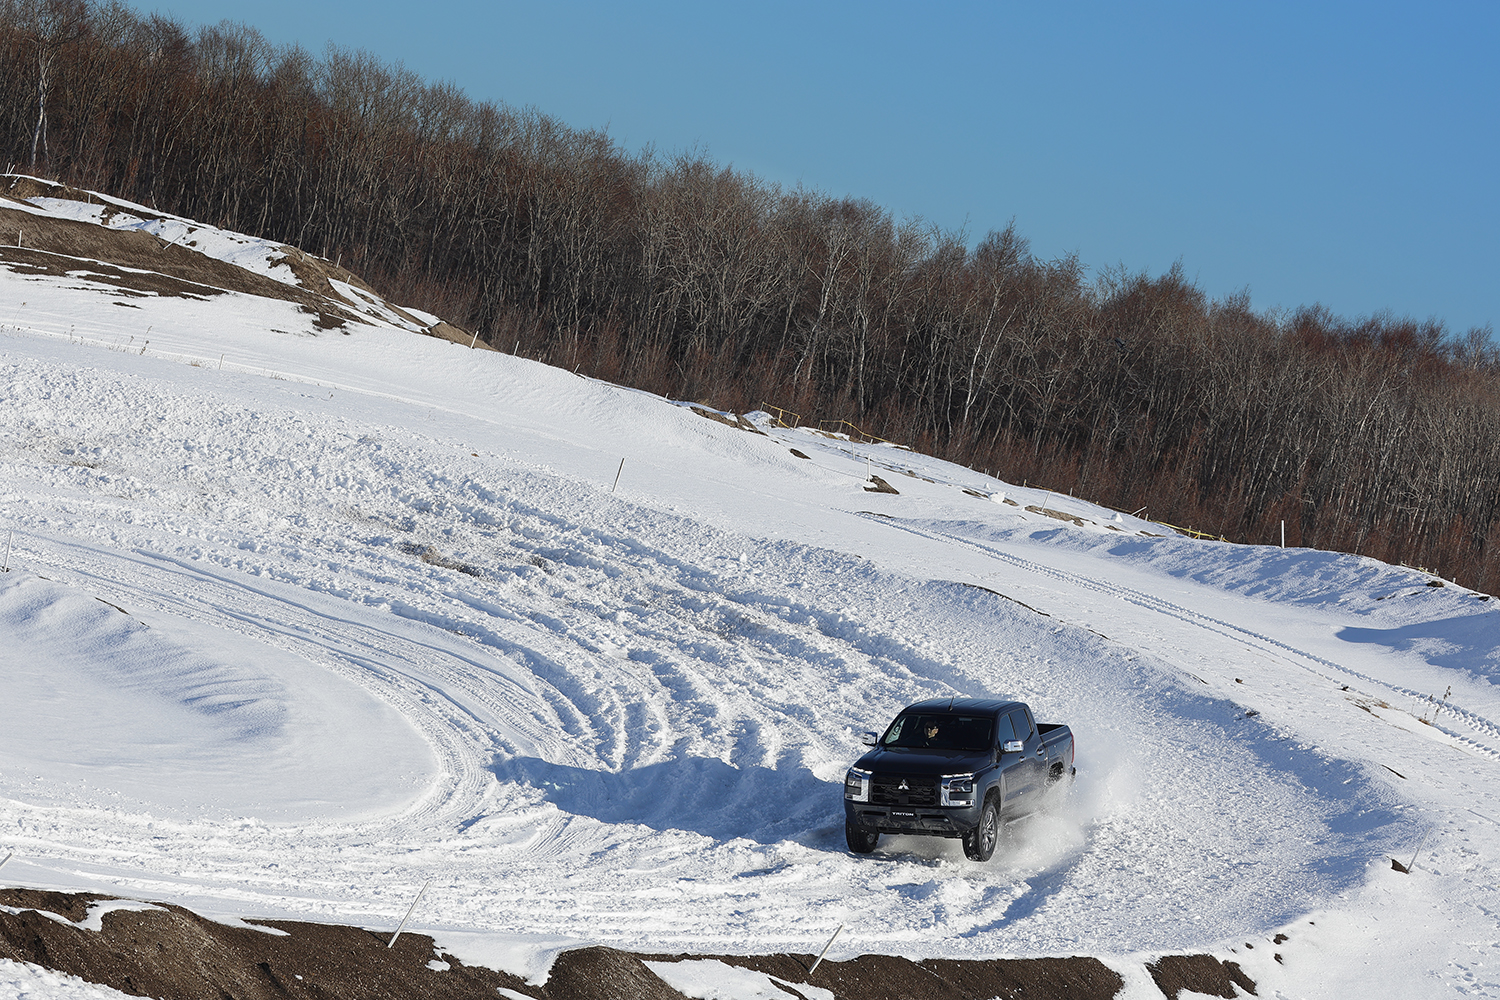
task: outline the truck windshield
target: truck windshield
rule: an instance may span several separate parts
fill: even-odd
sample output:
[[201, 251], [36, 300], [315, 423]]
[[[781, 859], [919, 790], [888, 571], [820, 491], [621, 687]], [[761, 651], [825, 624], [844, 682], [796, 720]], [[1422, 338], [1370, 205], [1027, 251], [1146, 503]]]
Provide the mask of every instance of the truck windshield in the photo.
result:
[[992, 746], [993, 718], [925, 713], [921, 714], [902, 714], [894, 721], [881, 739], [881, 746], [891, 748], [922, 748], [969, 751], [984, 751]]

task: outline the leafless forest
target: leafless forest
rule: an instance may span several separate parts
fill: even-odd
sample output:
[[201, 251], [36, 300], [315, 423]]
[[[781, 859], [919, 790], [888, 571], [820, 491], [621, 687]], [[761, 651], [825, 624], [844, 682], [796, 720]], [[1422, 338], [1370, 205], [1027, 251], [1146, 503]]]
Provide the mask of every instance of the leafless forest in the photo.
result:
[[742, 411], [771, 403], [811, 420], [845, 418], [877, 435], [981, 469], [1240, 541], [1274, 543], [1285, 519], [1288, 544], [1340, 549], [1428, 568], [1467, 585], [1493, 590], [1500, 580], [1500, 357], [1486, 329], [1453, 336], [1441, 324], [1380, 315], [1351, 322], [1315, 306], [1279, 315], [1252, 312], [1245, 294], [1212, 301], [1176, 268], [1162, 275], [1088, 272], [1077, 259], [1038, 260], [1012, 228], [977, 242], [860, 201], [786, 190], [696, 156], [624, 151], [604, 133], [572, 129], [537, 112], [478, 102], [362, 53], [272, 48], [252, 29], [227, 23], [201, 29], [86, 0], [0, 0], [0, 158], [24, 170], [338, 258], [393, 297], [475, 329], [495, 346], [670, 396]]

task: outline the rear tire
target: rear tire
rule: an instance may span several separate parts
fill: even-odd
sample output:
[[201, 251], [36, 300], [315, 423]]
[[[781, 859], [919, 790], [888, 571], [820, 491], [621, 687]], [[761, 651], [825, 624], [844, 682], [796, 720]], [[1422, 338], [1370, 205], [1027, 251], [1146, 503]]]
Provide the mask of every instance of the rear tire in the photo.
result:
[[965, 855], [971, 860], [978, 862], [987, 862], [992, 856], [999, 839], [1000, 827], [1000, 819], [994, 798], [989, 798], [985, 802], [979, 823], [974, 830], [963, 836], [962, 842]]
[[880, 836], [878, 832], [865, 830], [865, 829], [846, 822], [846, 842], [850, 851], [857, 854], [869, 854], [875, 850]]

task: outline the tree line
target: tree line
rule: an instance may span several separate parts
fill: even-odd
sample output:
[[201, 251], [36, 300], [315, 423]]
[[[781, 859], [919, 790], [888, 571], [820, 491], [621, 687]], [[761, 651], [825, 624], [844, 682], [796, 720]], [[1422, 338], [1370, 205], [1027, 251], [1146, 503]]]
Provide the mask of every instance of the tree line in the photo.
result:
[[1175, 267], [1160, 275], [1107, 271], [1092, 277], [1078, 259], [1039, 260], [1013, 226], [971, 241], [864, 201], [782, 188], [697, 155], [624, 150], [603, 132], [571, 128], [538, 112], [478, 101], [361, 52], [271, 46], [253, 29], [228, 22], [198, 28], [97, 0], [0, 0], [0, 155], [18, 168], [284, 243], [343, 262], [396, 300], [445, 316], [498, 347], [669, 396], [742, 411], [768, 403], [811, 417], [848, 419], [872, 433], [1016, 481], [1024, 480], [1238, 541], [1273, 543], [1284, 520], [1288, 544], [1347, 550], [1427, 568], [1480, 589], [1500, 582], [1500, 358], [1486, 329], [1454, 337], [1441, 325], [1382, 314], [1352, 321], [1315, 306], [1277, 314], [1252, 311], [1246, 294], [1211, 300]]

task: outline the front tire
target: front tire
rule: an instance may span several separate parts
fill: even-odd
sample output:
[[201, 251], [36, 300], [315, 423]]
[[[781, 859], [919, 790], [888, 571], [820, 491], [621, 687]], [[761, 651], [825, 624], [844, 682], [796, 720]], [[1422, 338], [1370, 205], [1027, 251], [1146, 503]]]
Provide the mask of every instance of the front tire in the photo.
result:
[[978, 862], [987, 862], [992, 856], [999, 839], [1000, 819], [994, 798], [986, 799], [979, 823], [974, 830], [963, 836], [962, 843], [965, 855], [971, 860]]
[[850, 851], [856, 854], [868, 854], [874, 851], [878, 842], [879, 832], [865, 830], [846, 821], [846, 842]]

